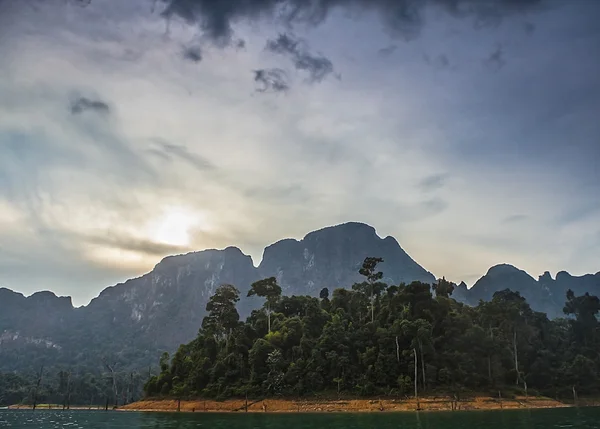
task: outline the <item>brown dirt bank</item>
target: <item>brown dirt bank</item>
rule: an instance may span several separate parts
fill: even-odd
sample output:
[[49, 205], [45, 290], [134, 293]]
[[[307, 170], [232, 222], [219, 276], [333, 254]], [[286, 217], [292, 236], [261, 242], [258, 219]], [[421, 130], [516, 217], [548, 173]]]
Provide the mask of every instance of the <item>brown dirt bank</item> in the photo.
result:
[[[248, 412], [369, 412], [414, 411], [418, 408], [415, 399], [402, 400], [384, 399], [313, 400], [309, 399], [294, 400], [290, 399], [267, 399], [260, 401], [248, 401]], [[513, 399], [496, 399], [488, 397], [475, 397], [455, 402], [450, 397], [430, 397], [419, 400], [420, 409], [425, 411], [462, 410], [478, 410], [569, 407], [570, 405], [545, 397], [517, 397]], [[245, 403], [243, 399], [221, 401], [207, 400], [182, 400], [180, 404], [180, 411], [185, 412], [245, 412]], [[120, 410], [139, 411], [177, 411], [178, 400], [145, 400], [133, 403], [119, 408]]]

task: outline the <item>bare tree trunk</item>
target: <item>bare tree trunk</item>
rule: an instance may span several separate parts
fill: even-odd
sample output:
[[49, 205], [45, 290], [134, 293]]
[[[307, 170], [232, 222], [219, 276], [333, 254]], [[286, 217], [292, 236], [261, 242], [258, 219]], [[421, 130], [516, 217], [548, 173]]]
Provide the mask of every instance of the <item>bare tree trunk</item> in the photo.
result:
[[[492, 376], [491, 354], [488, 354], [488, 377], [490, 385], [490, 386], [494, 386], [494, 382]], [[493, 332], [491, 326], [489, 330], [490, 332], [490, 338], [493, 342]]]
[[34, 391], [33, 404], [33, 410], [35, 410], [37, 405], [37, 397], [39, 386], [41, 385], [43, 374], [44, 365], [42, 365], [39, 372], [38, 377]]
[[63, 410], [68, 409], [70, 409], [70, 386], [71, 376], [71, 372], [70, 372], [68, 373], [67, 374], [67, 389], [64, 396], [63, 401]]
[[267, 308], [268, 326], [268, 331], [270, 334], [271, 330], [271, 315], [270, 306], [268, 302], [267, 304]]
[[374, 290], [374, 286], [375, 285], [371, 284], [371, 295], [370, 299], [371, 303], [371, 321], [373, 324], [374, 320]]
[[396, 349], [397, 361], [399, 364], [400, 362], [400, 351], [399, 347], [398, 336], [395, 336]]
[[115, 403], [114, 406], [117, 407], [118, 405], [118, 391], [117, 387], [115, 371], [116, 363], [112, 365], [112, 366], [105, 362], [104, 361], [105, 366], [109, 371], [111, 374], [112, 381], [113, 387], [113, 391]]
[[528, 388], [527, 383], [524, 379], [523, 381], [524, 385], [524, 388], [526, 400], [528, 400]]
[[131, 395], [131, 391], [133, 382], [133, 372], [131, 372], [130, 375], [130, 380], [127, 386], [126, 394], [125, 398], [124, 405], [128, 403], [130, 399]]
[[418, 395], [418, 364], [417, 353], [416, 348], [413, 349], [414, 355], [414, 365], [415, 369], [414, 380], [415, 396], [417, 404], [417, 410], [420, 410], [420, 407]]
[[517, 334], [516, 329], [515, 327], [513, 339], [514, 357], [515, 362], [516, 380], [516, 386], [517, 384], [518, 386], [520, 377], [518, 364], [517, 343]]
[[423, 347], [422, 342], [419, 338], [418, 341], [420, 351], [421, 359], [421, 363], [422, 375], [423, 379], [422, 381], [423, 389], [426, 390], [426, 378], [425, 367], [425, 363], [423, 355]]

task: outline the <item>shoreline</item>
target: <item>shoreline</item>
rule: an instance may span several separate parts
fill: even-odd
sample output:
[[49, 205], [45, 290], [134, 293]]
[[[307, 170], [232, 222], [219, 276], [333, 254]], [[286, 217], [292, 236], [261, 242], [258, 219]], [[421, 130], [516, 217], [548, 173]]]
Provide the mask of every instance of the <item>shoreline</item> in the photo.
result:
[[[346, 412], [364, 413], [375, 412], [412, 412], [417, 411], [417, 401], [413, 399], [373, 399], [345, 399], [335, 400], [303, 399], [298, 400], [288, 399], [279, 399], [249, 400], [247, 412], [258, 413], [264, 412], [273, 413], [301, 413]], [[451, 411], [532, 409], [573, 407], [573, 405], [565, 403], [546, 397], [516, 397], [512, 399], [501, 399], [481, 396], [477, 396], [459, 401], [455, 401], [449, 397], [426, 397], [419, 400], [419, 411]], [[231, 399], [223, 401], [208, 400], [183, 400], [179, 401], [172, 399], [161, 399], [157, 400], [147, 399], [117, 408], [121, 411], [168, 412], [178, 412], [178, 404], [180, 412], [235, 412], [242, 413], [246, 412], [246, 401], [242, 399]], [[599, 405], [599, 403], [591, 403], [585, 405]]]

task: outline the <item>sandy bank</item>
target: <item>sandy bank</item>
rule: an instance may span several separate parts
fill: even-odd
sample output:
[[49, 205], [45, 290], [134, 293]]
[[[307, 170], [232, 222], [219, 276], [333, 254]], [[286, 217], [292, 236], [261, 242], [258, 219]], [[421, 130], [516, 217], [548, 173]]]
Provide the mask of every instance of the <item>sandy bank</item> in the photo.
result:
[[[375, 412], [414, 411], [418, 408], [415, 399], [402, 400], [386, 399], [311, 400], [307, 399], [295, 400], [277, 399], [268, 399], [260, 401], [248, 401], [248, 412]], [[570, 405], [546, 397], [518, 397], [514, 399], [505, 399], [501, 400], [488, 397], [475, 397], [455, 402], [450, 397], [434, 397], [421, 399], [419, 405], [421, 410], [428, 411], [515, 409], [538, 408], [550, 408], [569, 407]], [[245, 400], [231, 400], [222, 401], [204, 400], [182, 400], [180, 404], [180, 411], [185, 412], [245, 412]], [[141, 411], [177, 411], [178, 405], [178, 400], [143, 400], [119, 408], [120, 410]]]

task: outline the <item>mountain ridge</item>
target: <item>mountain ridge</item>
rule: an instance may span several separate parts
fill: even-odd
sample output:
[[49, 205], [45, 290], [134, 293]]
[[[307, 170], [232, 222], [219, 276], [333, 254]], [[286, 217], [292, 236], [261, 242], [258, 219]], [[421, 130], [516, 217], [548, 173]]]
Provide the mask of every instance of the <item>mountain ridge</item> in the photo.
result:
[[[331, 292], [338, 287], [350, 288], [352, 284], [363, 280], [358, 271], [366, 256], [382, 257], [385, 261], [377, 268], [384, 273], [383, 281], [391, 285], [419, 281], [432, 284], [437, 278], [412, 259], [393, 236], [380, 237], [372, 226], [357, 221], [327, 227], [307, 233], [302, 239], [286, 238], [267, 246], [258, 265], [237, 246], [229, 246], [223, 249], [208, 249], [164, 257], [148, 273], [105, 288], [87, 306], [73, 307], [71, 297], [60, 297], [49, 291], [37, 292], [28, 296], [0, 287], [0, 370], [14, 370], [22, 367], [22, 362], [37, 359], [35, 347], [41, 347], [58, 362], [71, 362], [74, 354], [90, 355], [89, 361], [101, 366], [96, 350], [103, 350], [106, 355], [130, 356], [132, 367], [154, 364], [161, 351], [172, 351], [195, 337], [205, 314], [206, 303], [219, 285], [225, 283], [234, 284], [240, 291], [239, 311], [243, 318], [261, 305], [261, 299], [245, 297], [252, 283], [260, 278], [276, 277], [285, 295], [307, 295], [318, 296], [321, 289], [326, 286]], [[496, 291], [509, 288], [520, 292], [536, 310], [545, 312], [551, 317], [561, 316], [567, 289], [573, 289], [578, 296], [586, 292], [600, 295], [600, 273], [575, 277], [562, 270], [553, 279], [548, 271], [536, 279], [511, 264], [499, 264], [492, 267], [469, 289], [463, 281], [456, 287], [453, 295], [458, 301], [475, 306], [481, 300], [490, 300]]]

